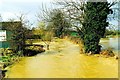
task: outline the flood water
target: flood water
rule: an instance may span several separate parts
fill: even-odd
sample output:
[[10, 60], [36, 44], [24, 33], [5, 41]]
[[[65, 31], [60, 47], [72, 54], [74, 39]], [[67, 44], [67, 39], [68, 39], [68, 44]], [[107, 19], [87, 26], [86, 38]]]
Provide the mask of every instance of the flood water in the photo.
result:
[[22, 59], [19, 63], [15, 63], [15, 64], [11, 66], [10, 70], [7, 72], [7, 76], [5, 77], [12, 78], [118, 78], [118, 60], [116, 60], [112, 58], [107, 58], [92, 56], [88, 56], [79, 53], [79, 46], [65, 39], [59, 39], [50, 43], [50, 50], [32, 57], [26, 57]]
[[110, 48], [115, 52], [113, 53], [118, 54], [120, 51], [119, 47], [120, 49], [120, 45], [117, 44], [120, 44], [120, 42], [117, 40], [120, 40], [120, 37], [112, 37], [114, 38], [109, 38], [101, 39], [100, 44], [101, 44], [103, 49], [107, 49]]

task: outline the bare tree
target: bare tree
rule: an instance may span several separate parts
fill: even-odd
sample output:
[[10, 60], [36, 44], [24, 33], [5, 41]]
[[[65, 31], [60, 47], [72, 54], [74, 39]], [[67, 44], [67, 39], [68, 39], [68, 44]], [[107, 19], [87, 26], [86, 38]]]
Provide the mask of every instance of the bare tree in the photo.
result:
[[[50, 40], [50, 38], [49, 35], [50, 37], [52, 33], [52, 37], [54, 32], [54, 36], [59, 37], [62, 35], [66, 28], [70, 27], [70, 25], [68, 24], [70, 24], [68, 19], [66, 19], [65, 13], [60, 9], [48, 9], [46, 6], [42, 5], [42, 10], [38, 13], [37, 17], [39, 22], [42, 21], [44, 21], [46, 25], [46, 31], [49, 31], [43, 36], [45, 37], [42, 37], [47, 39], [48, 36]], [[46, 42], [45, 44], [47, 44]], [[47, 46], [49, 46], [48, 44]], [[47, 34], [48, 33], [50, 34]], [[43, 40], [44, 42], [44, 39]]]
[[[84, 19], [85, 14], [84, 14], [86, 6], [85, 8], [85, 6], [88, 1], [88, 0], [58, 0], [60, 1], [56, 0], [55, 1], [55, 3], [53, 4], [60, 5], [61, 5], [61, 9], [65, 11], [68, 15], [68, 17], [71, 21], [73, 25], [73, 27], [77, 27], [75, 28], [77, 29], [79, 34], [83, 34], [83, 29], [82, 31], [83, 28], [82, 27]], [[109, 7], [108, 5], [109, 8], [117, 3], [118, 2], [113, 2], [109, 3]], [[102, 1], [103, 0], [97, 0], [95, 1], [101, 2], [102, 2]], [[93, 0], [89, 0], [91, 2], [96, 2]], [[104, 0], [103, 1], [103, 2], [105, 2]], [[91, 22], [90, 20], [89, 23]], [[93, 18], [94, 20], [94, 17]]]
[[[109, 23], [105, 20], [107, 20], [107, 16], [111, 13], [112, 13], [112, 10], [109, 8], [112, 6], [115, 4], [116, 4], [116, 2], [110, 3], [107, 2], [107, 0], [96, 0], [96, 2], [92, 0], [73, 0], [67, 1], [69, 0], [65, 0], [61, 1], [57, 1], [57, 4], [64, 6], [63, 7], [62, 9], [68, 13], [68, 17], [71, 21], [72, 22], [74, 27], [76, 27], [76, 29], [77, 29], [81, 39], [82, 39], [84, 46], [85, 52], [88, 53], [90, 52], [95, 53], [99, 53], [100, 51], [100, 47], [99, 42], [101, 37], [103, 37], [107, 26], [108, 26]], [[100, 2], [103, 1], [105, 2]]]
[[28, 27], [30, 26], [28, 19], [27, 21], [25, 17], [26, 15], [22, 13], [23, 14], [18, 15], [20, 16], [16, 16], [17, 18], [17, 22], [16, 19], [11, 18], [11, 19], [8, 20], [8, 23], [6, 23], [7, 27], [6, 26], [7, 30], [10, 30], [8, 31], [12, 32], [12, 36], [10, 37], [12, 37], [10, 41], [12, 41], [13, 45], [16, 45], [15, 48], [16, 51], [22, 51], [20, 50], [24, 51], [25, 47], [25, 42], [27, 38], [29, 31]]

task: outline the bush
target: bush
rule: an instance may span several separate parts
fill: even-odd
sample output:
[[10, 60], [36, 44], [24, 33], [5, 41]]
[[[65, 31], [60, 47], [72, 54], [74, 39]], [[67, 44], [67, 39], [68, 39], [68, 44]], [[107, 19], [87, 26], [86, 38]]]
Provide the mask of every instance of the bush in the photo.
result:
[[114, 51], [110, 48], [107, 49], [102, 51], [101, 50], [100, 54], [105, 55], [109, 57], [114, 57], [116, 55], [112, 52]]

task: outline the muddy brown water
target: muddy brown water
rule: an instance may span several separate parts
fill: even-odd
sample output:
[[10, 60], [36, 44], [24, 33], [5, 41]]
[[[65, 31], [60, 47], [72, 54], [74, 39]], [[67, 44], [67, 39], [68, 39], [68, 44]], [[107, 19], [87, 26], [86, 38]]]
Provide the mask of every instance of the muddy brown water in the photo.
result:
[[20, 62], [13, 64], [7, 73], [6, 76], [8, 78], [117, 78], [118, 76], [118, 60], [116, 60], [112, 58], [107, 58], [92, 56], [88, 56], [79, 53], [79, 46], [65, 39], [57, 39], [59, 40], [50, 43], [50, 50], [47, 51], [41, 54], [35, 55], [37, 56], [29, 57], [24, 57]]

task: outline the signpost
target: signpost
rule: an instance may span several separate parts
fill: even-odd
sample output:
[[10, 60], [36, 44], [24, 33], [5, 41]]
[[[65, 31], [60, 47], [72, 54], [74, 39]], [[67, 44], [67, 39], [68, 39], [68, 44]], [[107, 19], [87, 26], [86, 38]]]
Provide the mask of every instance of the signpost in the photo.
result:
[[6, 41], [6, 30], [0, 30], [0, 43], [2, 41]]

